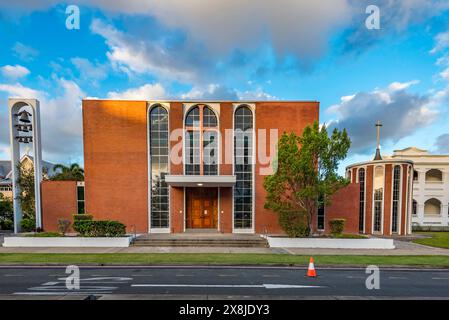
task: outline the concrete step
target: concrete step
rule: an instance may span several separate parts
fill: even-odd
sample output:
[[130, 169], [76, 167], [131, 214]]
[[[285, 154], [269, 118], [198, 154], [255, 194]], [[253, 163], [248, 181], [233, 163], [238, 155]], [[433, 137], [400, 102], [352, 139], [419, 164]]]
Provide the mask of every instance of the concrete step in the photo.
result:
[[267, 243], [265, 239], [259, 238], [261, 239], [213, 239], [202, 238], [198, 239], [135, 239], [132, 245], [135, 246], [143, 246], [172, 247], [188, 246], [215, 247], [267, 247]]

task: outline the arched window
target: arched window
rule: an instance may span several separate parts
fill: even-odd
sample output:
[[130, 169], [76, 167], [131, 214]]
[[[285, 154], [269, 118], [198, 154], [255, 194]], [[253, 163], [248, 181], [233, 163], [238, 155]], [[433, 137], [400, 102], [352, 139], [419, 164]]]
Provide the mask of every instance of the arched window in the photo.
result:
[[412, 213], [413, 215], [417, 215], [417, 201], [413, 199], [412, 206]]
[[149, 117], [150, 125], [150, 147], [151, 187], [150, 207], [151, 209], [150, 215], [151, 219], [151, 228], [169, 228], [169, 192], [168, 187], [165, 181], [165, 175], [169, 173], [168, 166], [168, 160], [169, 156], [168, 151], [168, 113], [166, 109], [159, 105], [155, 105], [150, 111]]
[[425, 177], [426, 182], [440, 182], [443, 180], [442, 177], [442, 171], [437, 169], [432, 169], [428, 171], [427, 170]]
[[361, 167], [358, 171], [358, 178], [360, 190], [359, 195], [359, 203], [360, 201], [359, 210], [359, 232], [363, 233], [364, 231], [364, 226], [365, 220], [364, 222], [365, 216], [365, 169]]
[[235, 111], [234, 120], [234, 173], [236, 176], [236, 184], [234, 188], [234, 229], [249, 229], [253, 227], [252, 223], [253, 217], [253, 114], [250, 108], [246, 106], [241, 106]]
[[380, 166], [375, 167], [374, 180], [374, 222], [373, 226], [374, 228], [374, 232], [381, 232], [382, 225], [383, 205], [383, 199], [384, 177], [384, 169]]
[[393, 189], [392, 210], [392, 233], [397, 233], [398, 231], [398, 220], [400, 208], [399, 206], [400, 204], [400, 190], [401, 170], [401, 166], [399, 165], [395, 165], [393, 171]]
[[218, 120], [212, 109], [205, 105], [198, 105], [189, 110], [186, 116], [185, 123], [185, 147], [186, 151], [185, 164], [185, 173], [188, 175], [218, 175]]
[[424, 206], [424, 215], [440, 215], [441, 213], [441, 203], [438, 199], [432, 198], [425, 201]]

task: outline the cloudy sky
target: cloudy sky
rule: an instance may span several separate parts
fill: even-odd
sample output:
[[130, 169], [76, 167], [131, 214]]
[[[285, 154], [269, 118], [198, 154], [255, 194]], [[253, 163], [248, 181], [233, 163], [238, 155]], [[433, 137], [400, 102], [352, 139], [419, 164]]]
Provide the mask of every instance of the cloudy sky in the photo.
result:
[[[439, 153], [449, 153], [449, 1], [411, 0], [364, 1], [360, 0], [183, 0], [72, 0], [69, 4], [51, 0], [17, 0], [0, 2], [0, 159], [9, 158], [7, 108], [7, 97], [37, 97], [41, 102], [44, 158], [49, 161], [64, 163], [82, 160], [81, 100], [85, 97], [147, 99], [174, 98], [178, 99], [317, 100], [321, 102], [320, 121], [334, 127], [347, 128], [353, 142], [349, 157], [342, 165], [371, 158], [375, 144], [375, 120], [382, 120], [382, 151], [390, 154], [394, 149], [415, 146]], [[80, 10], [80, 30], [66, 29], [67, 5], [77, 5]], [[366, 29], [367, 5], [377, 5], [380, 9], [380, 29]]]

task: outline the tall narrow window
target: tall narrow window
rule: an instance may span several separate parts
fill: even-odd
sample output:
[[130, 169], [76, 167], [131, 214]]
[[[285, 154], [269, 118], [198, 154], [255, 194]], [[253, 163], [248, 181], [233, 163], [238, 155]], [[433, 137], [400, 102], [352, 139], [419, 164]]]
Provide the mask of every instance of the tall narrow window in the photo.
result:
[[324, 200], [322, 196], [320, 196], [319, 199], [318, 203], [317, 222], [317, 230], [322, 231], [325, 229], [325, 205]]
[[417, 214], [417, 201], [415, 200], [413, 200], [412, 205], [412, 214], [416, 216]]
[[359, 232], [363, 233], [364, 232], [365, 216], [365, 170], [364, 168], [360, 168], [358, 172], [358, 177], [360, 190], [359, 195]]
[[218, 121], [216, 115], [208, 106], [202, 105], [198, 105], [189, 110], [186, 116], [185, 123], [186, 130], [185, 133], [185, 147], [186, 151], [185, 164], [185, 171], [186, 175], [218, 175]]
[[151, 176], [151, 196], [150, 200], [151, 204], [151, 228], [169, 228], [169, 193], [168, 186], [165, 181], [165, 175], [168, 174], [169, 147], [168, 134], [168, 115], [167, 111], [164, 107], [157, 105], [150, 110], [150, 154]]
[[253, 144], [253, 114], [249, 107], [245, 106], [241, 106], [235, 111], [234, 122], [234, 173], [236, 176], [236, 184], [234, 188], [234, 229], [249, 229], [253, 227], [252, 223], [253, 217]]
[[381, 232], [383, 209], [383, 200], [384, 178], [384, 171], [383, 167], [379, 166], [375, 168], [374, 183], [374, 232]]
[[394, 165], [393, 176], [393, 189], [392, 210], [392, 233], [397, 233], [398, 231], [398, 226], [399, 206], [400, 190], [401, 170], [401, 166], [397, 165], [395, 167]]
[[77, 182], [77, 213], [80, 214], [84, 214], [85, 212], [85, 191], [84, 182]]

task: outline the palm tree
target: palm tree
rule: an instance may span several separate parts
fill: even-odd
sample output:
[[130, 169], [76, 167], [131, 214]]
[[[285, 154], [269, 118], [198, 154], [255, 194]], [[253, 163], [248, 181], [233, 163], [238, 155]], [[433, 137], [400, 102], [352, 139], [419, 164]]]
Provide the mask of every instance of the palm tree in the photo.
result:
[[50, 179], [55, 180], [65, 180], [84, 181], [84, 170], [76, 163], [74, 163], [69, 166], [66, 166], [62, 164], [56, 164], [53, 169], [57, 173]]

